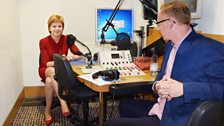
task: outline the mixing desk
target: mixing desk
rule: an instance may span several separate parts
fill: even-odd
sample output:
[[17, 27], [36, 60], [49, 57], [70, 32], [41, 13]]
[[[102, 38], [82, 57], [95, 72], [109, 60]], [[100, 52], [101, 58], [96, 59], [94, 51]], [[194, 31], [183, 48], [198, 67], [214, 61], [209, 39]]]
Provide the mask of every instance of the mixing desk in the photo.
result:
[[106, 51], [100, 52], [98, 58], [99, 56], [99, 62], [102, 68], [106, 70], [108, 70], [117, 69], [120, 73], [121, 76], [132, 76], [141, 75], [145, 75], [145, 73], [138, 67], [132, 62], [132, 58], [129, 50], [124, 50], [120, 51]]

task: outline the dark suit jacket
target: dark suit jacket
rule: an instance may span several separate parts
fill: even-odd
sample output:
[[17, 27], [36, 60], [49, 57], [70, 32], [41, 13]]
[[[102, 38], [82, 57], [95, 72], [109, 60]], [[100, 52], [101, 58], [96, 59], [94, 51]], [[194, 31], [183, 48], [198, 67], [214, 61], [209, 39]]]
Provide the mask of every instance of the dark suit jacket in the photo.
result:
[[[178, 49], [174, 63], [173, 69], [171, 74], [171, 78], [183, 83], [184, 91], [184, 95], [180, 97], [174, 98], [170, 101], [166, 102], [161, 122], [161, 126], [184, 126], [188, 118], [194, 109], [203, 101], [210, 99], [215, 99], [219, 100], [224, 99], [224, 44], [198, 34], [193, 30], [185, 39]], [[160, 80], [165, 73], [165, 69], [170, 52], [172, 48], [171, 42], [168, 42], [165, 47], [165, 52], [161, 70], [157, 76], [156, 80]]]

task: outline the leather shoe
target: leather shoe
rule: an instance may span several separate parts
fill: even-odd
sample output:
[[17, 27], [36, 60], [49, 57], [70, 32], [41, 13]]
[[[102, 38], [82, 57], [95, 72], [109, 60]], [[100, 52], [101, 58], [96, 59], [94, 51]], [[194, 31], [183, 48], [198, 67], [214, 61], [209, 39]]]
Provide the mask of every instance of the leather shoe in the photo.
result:
[[62, 115], [63, 117], [67, 117], [70, 116], [70, 112], [63, 112]]
[[46, 126], [49, 126], [53, 121], [53, 119], [51, 117], [49, 120], [45, 120], [45, 122]]

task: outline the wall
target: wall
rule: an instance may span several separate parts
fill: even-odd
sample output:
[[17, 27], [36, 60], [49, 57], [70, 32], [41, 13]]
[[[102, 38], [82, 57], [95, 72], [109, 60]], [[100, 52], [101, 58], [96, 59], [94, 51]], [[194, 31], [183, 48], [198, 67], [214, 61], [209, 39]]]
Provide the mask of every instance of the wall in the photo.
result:
[[0, 24], [0, 37], [0, 55], [1, 59], [0, 64], [0, 113], [0, 125], [2, 125], [12, 108], [23, 87], [22, 79], [22, 75], [21, 54], [21, 43], [20, 39], [19, 22], [19, 1], [12, 0], [8, 0], [3, 2], [3, 4], [0, 4], [0, 13], [1, 17]]
[[222, 0], [203, 0], [202, 5], [202, 13], [201, 17], [198, 21], [198, 29], [204, 32], [204, 33], [219, 34], [224, 35], [224, 18], [223, 14], [222, 14], [224, 10], [223, 5], [224, 5], [224, 1]]

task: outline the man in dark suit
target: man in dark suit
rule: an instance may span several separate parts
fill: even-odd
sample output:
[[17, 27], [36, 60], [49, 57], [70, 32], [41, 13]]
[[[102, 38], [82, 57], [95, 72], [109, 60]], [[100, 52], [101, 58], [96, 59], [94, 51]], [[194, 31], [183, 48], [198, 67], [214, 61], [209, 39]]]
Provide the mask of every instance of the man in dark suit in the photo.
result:
[[153, 91], [159, 95], [158, 99], [156, 103], [140, 100], [129, 100], [120, 102], [120, 114], [121, 118], [113, 119], [106, 121], [104, 126], [184, 126], [187, 120], [196, 107], [205, 100], [224, 100], [224, 44], [196, 33], [190, 26], [191, 15], [188, 7], [180, 2], [171, 2], [173, 3], [164, 4], [160, 9], [157, 19], [157, 23], [158, 29], [161, 33], [164, 39], [169, 40], [165, 46], [165, 53], [161, 69], [156, 78], [156, 81], [153, 86]]

